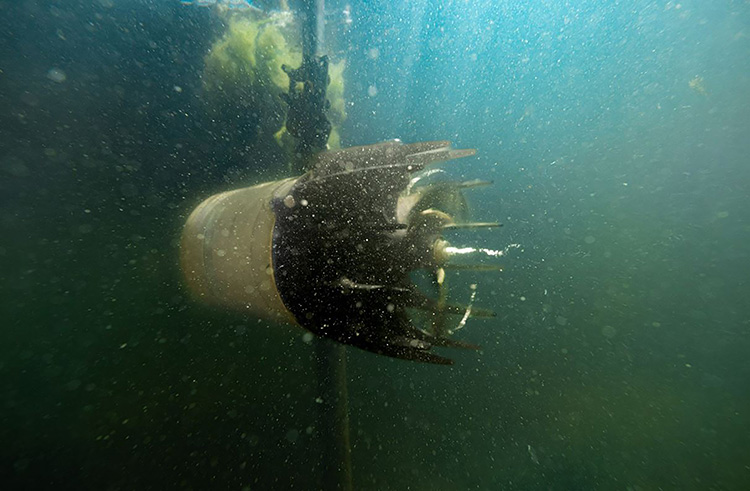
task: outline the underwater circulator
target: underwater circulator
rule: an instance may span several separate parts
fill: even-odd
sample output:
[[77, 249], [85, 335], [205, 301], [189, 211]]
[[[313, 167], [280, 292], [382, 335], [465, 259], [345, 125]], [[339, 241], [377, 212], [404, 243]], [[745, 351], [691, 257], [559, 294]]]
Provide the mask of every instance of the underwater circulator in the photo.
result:
[[[484, 183], [478, 181], [414, 186], [413, 175], [433, 163], [473, 155], [474, 149], [458, 150], [443, 141], [403, 144], [398, 140], [315, 154], [305, 175], [218, 194], [202, 202], [189, 216], [181, 237], [181, 265], [192, 294], [207, 303], [279, 322], [296, 324], [317, 335], [387, 356], [447, 365], [453, 362], [430, 351], [433, 346], [473, 348], [477, 346], [450, 339], [444, 314], [463, 315], [462, 326], [467, 317], [494, 315], [484, 309], [448, 305], [443, 285], [451, 249], [441, 235], [445, 229], [499, 226], [494, 223], [463, 223], [466, 207], [462, 189]], [[420, 291], [410, 276], [415, 270], [428, 270], [440, 292], [436, 300]], [[425, 310], [430, 318], [424, 328], [416, 326], [411, 310]]]

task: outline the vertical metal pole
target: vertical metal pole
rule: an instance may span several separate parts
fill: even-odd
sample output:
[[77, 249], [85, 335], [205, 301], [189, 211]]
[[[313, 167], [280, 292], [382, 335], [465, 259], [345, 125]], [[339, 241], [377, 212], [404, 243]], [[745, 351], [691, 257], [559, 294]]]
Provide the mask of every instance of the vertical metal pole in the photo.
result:
[[[346, 371], [346, 353], [345, 346], [323, 338], [315, 338], [313, 342], [314, 346], [318, 393], [320, 398], [320, 409], [318, 422], [320, 441], [322, 480], [322, 489], [334, 491], [353, 491], [352, 475]], [[301, 0], [299, 5], [302, 22], [302, 30], [303, 66], [311, 65], [324, 55], [324, 30], [325, 26], [324, 7], [324, 0]], [[310, 155], [299, 155], [299, 164], [303, 164]], [[302, 148], [312, 148], [308, 145]]]
[[316, 363], [317, 386], [321, 401], [320, 406], [318, 435], [320, 435], [322, 480], [321, 490], [331, 490], [349, 491], [353, 489], [349, 432], [348, 399], [346, 372], [346, 351], [345, 346], [323, 338], [315, 338], [314, 344]]
[[302, 0], [300, 3], [300, 11], [303, 23], [302, 26], [302, 38], [303, 60], [311, 60], [314, 56], [323, 56], [324, 44], [324, 35], [325, 19], [324, 12], [325, 4], [324, 0]]

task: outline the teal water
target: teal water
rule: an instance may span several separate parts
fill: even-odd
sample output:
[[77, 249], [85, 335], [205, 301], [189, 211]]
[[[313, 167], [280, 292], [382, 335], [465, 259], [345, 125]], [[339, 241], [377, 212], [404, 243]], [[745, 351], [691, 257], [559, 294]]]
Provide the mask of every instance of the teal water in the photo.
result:
[[[449, 174], [464, 179], [490, 179], [495, 184], [468, 192], [474, 220], [504, 222], [500, 231], [454, 234], [452, 243], [510, 249], [502, 273], [459, 274], [450, 278], [457, 300], [467, 301], [471, 282], [478, 284], [476, 303], [499, 312], [494, 320], [470, 320], [457, 337], [483, 346], [480, 352], [454, 352], [452, 368], [419, 365], [349, 349], [349, 384], [355, 489], [631, 489], [746, 489], [750, 483], [750, 317], [749, 296], [750, 190], [750, 4], [744, 1], [553, 2], [351, 2], [351, 25], [331, 14], [332, 56], [347, 59], [345, 96], [348, 116], [340, 132], [345, 147], [399, 137], [406, 142], [446, 138], [460, 148], [477, 148], [477, 156], [450, 164]], [[211, 193], [285, 174], [275, 156], [252, 154], [252, 119], [215, 118], [202, 111], [203, 56], [227, 27], [215, 10], [166, 1], [4, 1], [0, 1], [0, 368], [0, 480], [3, 489], [314, 489], [320, 473], [312, 351], [300, 332], [195, 304], [182, 287], [177, 263], [179, 230], [191, 208]], [[328, 2], [331, 12], [343, 9], [344, 2]]]

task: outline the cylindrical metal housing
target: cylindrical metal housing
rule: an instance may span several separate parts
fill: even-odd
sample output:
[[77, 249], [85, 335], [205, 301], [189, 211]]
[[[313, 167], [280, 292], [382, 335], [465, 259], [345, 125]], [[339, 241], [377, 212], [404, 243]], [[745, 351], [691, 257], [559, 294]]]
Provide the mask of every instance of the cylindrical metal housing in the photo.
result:
[[217, 194], [203, 201], [190, 215], [183, 230], [181, 241], [181, 266], [190, 290], [199, 299], [209, 304], [242, 311], [255, 316], [278, 322], [297, 324], [295, 318], [283, 303], [276, 286], [272, 261], [272, 247], [274, 227], [276, 218], [271, 206], [272, 199], [285, 197], [298, 178], [290, 178]]
[[[319, 153], [311, 157], [306, 175], [217, 194], [200, 204], [188, 218], [181, 240], [181, 265], [191, 293], [206, 303], [274, 321], [298, 325], [316, 335], [387, 356], [430, 363], [451, 364], [451, 360], [431, 351], [433, 347], [477, 348], [476, 346], [449, 338], [444, 319], [447, 314], [467, 316], [481, 311], [449, 304], [444, 286], [445, 247], [442, 232], [458, 225], [454, 221], [467, 209], [461, 191], [468, 183], [435, 183], [414, 187], [421, 177], [413, 175], [432, 163], [473, 155], [474, 150], [454, 150], [444, 141], [409, 144], [394, 141]], [[437, 300], [421, 292], [410, 276], [414, 270], [426, 270], [440, 290]], [[412, 316], [412, 310], [425, 310], [434, 321], [421, 328]], [[484, 224], [464, 223], [470, 227]]]

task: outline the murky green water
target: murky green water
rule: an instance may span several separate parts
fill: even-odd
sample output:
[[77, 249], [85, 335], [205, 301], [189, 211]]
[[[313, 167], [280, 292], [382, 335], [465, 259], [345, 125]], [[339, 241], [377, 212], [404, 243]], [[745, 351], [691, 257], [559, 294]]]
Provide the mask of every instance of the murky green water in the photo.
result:
[[[517, 243], [501, 261], [503, 273], [455, 273], [450, 279], [457, 301], [468, 301], [471, 283], [478, 284], [476, 303], [499, 312], [495, 320], [470, 320], [457, 337], [483, 345], [480, 352], [453, 352], [455, 367], [425, 366], [349, 349], [349, 384], [355, 489], [746, 489], [750, 483], [750, 316], [749, 297], [750, 189], [750, 5], [745, 1], [552, 2], [352, 2], [347, 24], [343, 2], [329, 2], [332, 58], [346, 61], [344, 94], [347, 116], [339, 131], [344, 147], [400, 137], [405, 142], [445, 138], [462, 148], [477, 148], [477, 157], [450, 164], [449, 175], [494, 180], [494, 186], [469, 191], [474, 220], [504, 222], [500, 231], [454, 232], [452, 243], [501, 249]], [[0, 0], [0, 360], [0, 481], [5, 489], [316, 489], [320, 473], [312, 351], [301, 332], [201, 306], [190, 299], [180, 281], [177, 238], [188, 212], [213, 192], [287, 175], [281, 149], [255, 137], [259, 119], [248, 101], [211, 113], [203, 87], [204, 57], [226, 30], [226, 18], [214, 10], [172, 1], [82, 1]]]

